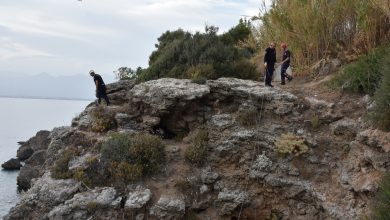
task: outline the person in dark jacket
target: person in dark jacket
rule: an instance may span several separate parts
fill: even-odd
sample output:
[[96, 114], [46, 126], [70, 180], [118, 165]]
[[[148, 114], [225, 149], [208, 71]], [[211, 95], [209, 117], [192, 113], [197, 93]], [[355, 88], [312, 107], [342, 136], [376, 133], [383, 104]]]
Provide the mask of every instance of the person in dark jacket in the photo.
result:
[[281, 85], [285, 85], [285, 78], [287, 78], [289, 82], [290, 81], [294, 78], [293, 77], [287, 74], [287, 69], [289, 68], [290, 64], [291, 57], [291, 53], [287, 48], [287, 44], [282, 42], [281, 47], [283, 55], [281, 65]]
[[266, 49], [264, 58], [265, 76], [265, 85], [268, 86], [273, 87], [272, 83], [271, 85], [273, 73], [275, 68], [276, 58], [275, 42], [271, 42], [270, 46]]
[[104, 98], [108, 107], [109, 103], [110, 104], [109, 100], [106, 93], [106, 87], [104, 82], [101, 76], [100, 75], [95, 73], [94, 70], [92, 70], [88, 73], [93, 77], [94, 84], [95, 82], [96, 90], [96, 97], [98, 98], [96, 106], [97, 104], [98, 106], [101, 102], [101, 98]]

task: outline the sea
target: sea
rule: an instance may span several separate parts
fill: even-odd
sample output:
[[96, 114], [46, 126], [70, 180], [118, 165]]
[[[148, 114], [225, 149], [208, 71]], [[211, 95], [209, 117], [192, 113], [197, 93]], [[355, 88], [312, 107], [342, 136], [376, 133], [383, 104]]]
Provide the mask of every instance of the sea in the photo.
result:
[[[18, 147], [17, 141], [26, 141], [33, 136], [40, 130], [51, 130], [55, 127], [64, 126], [70, 126], [72, 119], [84, 110], [91, 101], [81, 100], [67, 100], [45, 99], [17, 98], [10, 98], [0, 97], [0, 165], [11, 158], [16, 158], [16, 154]], [[18, 202], [20, 194], [17, 189], [16, 180], [19, 171], [6, 171], [0, 168], [0, 220], [4, 217], [14, 205]]]

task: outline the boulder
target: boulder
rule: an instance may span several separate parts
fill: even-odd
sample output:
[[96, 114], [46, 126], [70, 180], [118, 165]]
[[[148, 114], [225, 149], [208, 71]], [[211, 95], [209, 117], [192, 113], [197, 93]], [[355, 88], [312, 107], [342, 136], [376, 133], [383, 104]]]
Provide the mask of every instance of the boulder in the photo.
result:
[[162, 114], [168, 113], [170, 109], [185, 106], [190, 100], [200, 99], [211, 92], [207, 85], [200, 85], [193, 83], [189, 80], [176, 79], [168, 78], [163, 78], [161, 79], [148, 81], [134, 86], [129, 92], [129, 96], [132, 101], [132, 105], [145, 106], [149, 114], [154, 116], [158, 116]]
[[125, 205], [125, 209], [129, 209], [131, 210], [135, 209], [139, 209], [143, 207], [150, 201], [152, 194], [150, 190], [149, 189], [145, 189], [141, 187], [137, 187], [136, 190], [129, 193]]
[[46, 155], [46, 150], [37, 150], [39, 151], [35, 151], [30, 158], [26, 160], [26, 164], [28, 164], [32, 166], [36, 166], [43, 165], [45, 162], [47, 154]]
[[358, 134], [356, 139], [361, 143], [374, 148], [380, 149], [387, 153], [390, 152], [390, 132], [385, 132], [378, 130], [366, 129], [368, 130], [363, 131]]
[[206, 168], [202, 170], [201, 175], [201, 177], [202, 183], [207, 184], [212, 184], [216, 182], [219, 178], [219, 174], [215, 172], [212, 172], [210, 167], [206, 167]]
[[127, 96], [125, 95], [129, 92], [128, 91], [132, 89], [136, 83], [134, 80], [118, 80], [120, 81], [109, 84], [106, 85], [107, 93], [108, 96], [111, 103], [111, 104], [116, 105], [120, 105], [124, 103], [128, 102]]
[[172, 197], [168, 195], [161, 195], [161, 196], [157, 203], [152, 208], [151, 206], [150, 212], [149, 214], [153, 217], [164, 220], [179, 219], [183, 218], [185, 214], [185, 200], [181, 198], [173, 197]]
[[217, 204], [219, 208], [219, 214], [221, 215], [225, 215], [232, 214], [233, 211], [241, 205], [245, 206], [249, 204], [250, 202], [248, 195], [246, 192], [235, 190], [237, 191], [228, 191], [220, 192], [216, 201]]
[[250, 178], [254, 179], [258, 178], [263, 179], [270, 171], [273, 163], [272, 162], [265, 154], [263, 151], [263, 154], [259, 155], [258, 155], [256, 160], [252, 166], [249, 172], [249, 174]]
[[136, 121], [132, 120], [132, 116], [128, 114], [122, 113], [116, 113], [115, 118], [116, 121], [119, 128], [130, 129], [135, 130], [137, 127]]
[[9, 160], [2, 164], [1, 167], [6, 170], [19, 170], [22, 166], [22, 165], [19, 159], [18, 159], [13, 158]]
[[348, 118], [344, 118], [331, 124], [331, 129], [333, 134], [338, 135], [348, 135], [355, 136], [358, 130], [358, 126], [356, 121], [352, 119]]
[[49, 136], [50, 132], [46, 130], [42, 130], [37, 132], [35, 136], [31, 138], [27, 141], [22, 143], [20, 147], [17, 152], [17, 157], [22, 161], [27, 159], [32, 155], [34, 151], [42, 150], [46, 150], [51, 140]]
[[31, 180], [40, 176], [40, 171], [38, 167], [35, 167], [27, 164], [21, 168], [20, 171], [20, 172], [17, 178], [17, 186], [23, 190], [28, 190], [31, 186]]
[[71, 199], [65, 201], [64, 204], [59, 205], [50, 211], [48, 215], [49, 219], [88, 219], [87, 212], [83, 212], [83, 210], [98, 211], [93, 209], [118, 208], [120, 204], [122, 198], [116, 196], [116, 190], [112, 187], [106, 187], [104, 188], [97, 188], [93, 190], [86, 192], [78, 193], [74, 195]]

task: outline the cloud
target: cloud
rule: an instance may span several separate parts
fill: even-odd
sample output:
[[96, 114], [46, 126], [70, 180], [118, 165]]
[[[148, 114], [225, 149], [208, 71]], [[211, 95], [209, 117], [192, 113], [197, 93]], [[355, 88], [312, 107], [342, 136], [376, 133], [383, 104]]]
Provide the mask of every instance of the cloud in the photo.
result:
[[11, 59], [20, 58], [45, 57], [51, 57], [52, 55], [44, 51], [32, 48], [26, 45], [12, 41], [12, 40], [2, 37], [4, 38], [0, 38], [0, 61], [6, 61]]
[[18, 0], [16, 1], [3, 1], [0, 6], [0, 37], [0, 61], [8, 60], [0, 63], [0, 71], [16, 72], [28, 69], [31, 74], [43, 72], [60, 75], [83, 72], [87, 71], [92, 67], [101, 72], [109, 73], [122, 66], [134, 67], [139, 66], [147, 67], [148, 57], [154, 49], [154, 45], [161, 34], [167, 30], [175, 30], [179, 27], [192, 32], [203, 31], [205, 24], [218, 26], [221, 33], [236, 25], [241, 15], [252, 15], [260, 5], [259, 0], [114, 0], [78, 0]]
[[37, 9], [27, 9], [19, 7], [0, 6], [0, 26], [8, 29], [14, 32], [54, 37], [64, 38], [76, 40], [88, 40], [92, 36], [99, 36], [116, 35], [115, 30], [110, 28], [94, 24], [84, 24], [80, 21], [73, 20], [70, 11], [65, 17], [60, 15], [62, 14], [52, 15], [53, 11], [44, 11]]

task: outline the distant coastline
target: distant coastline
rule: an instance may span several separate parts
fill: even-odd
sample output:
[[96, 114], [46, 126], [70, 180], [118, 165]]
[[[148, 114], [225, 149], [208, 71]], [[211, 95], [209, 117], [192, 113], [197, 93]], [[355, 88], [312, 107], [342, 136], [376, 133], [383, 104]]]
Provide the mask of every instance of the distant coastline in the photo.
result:
[[48, 97], [30, 96], [14, 96], [0, 95], [0, 98], [7, 98], [24, 99], [38, 99], [55, 100], [61, 100], [78, 101], [93, 101], [93, 99], [74, 98], [60, 97]]

